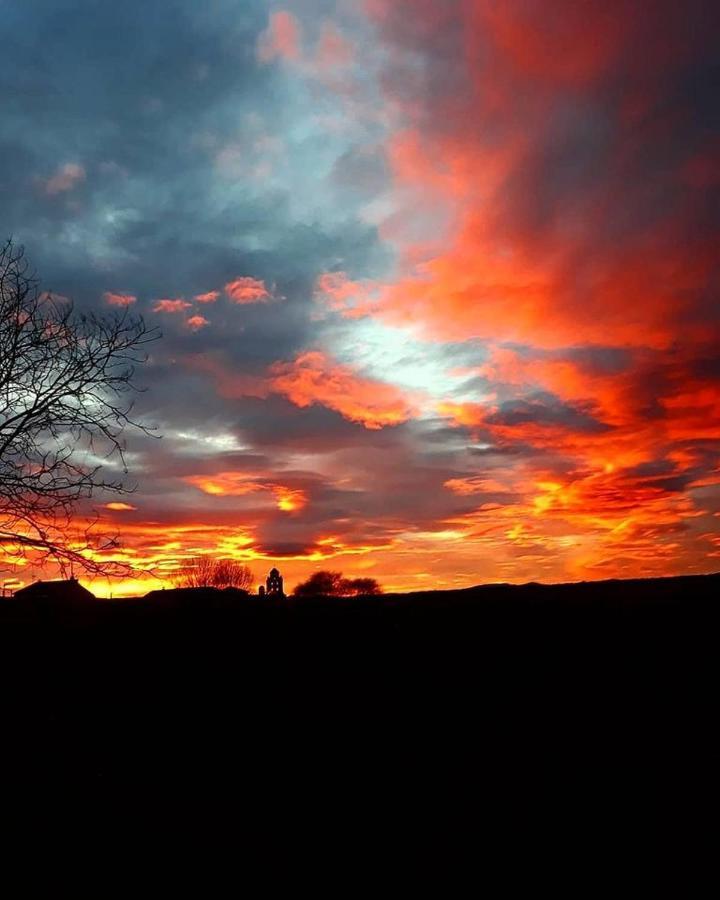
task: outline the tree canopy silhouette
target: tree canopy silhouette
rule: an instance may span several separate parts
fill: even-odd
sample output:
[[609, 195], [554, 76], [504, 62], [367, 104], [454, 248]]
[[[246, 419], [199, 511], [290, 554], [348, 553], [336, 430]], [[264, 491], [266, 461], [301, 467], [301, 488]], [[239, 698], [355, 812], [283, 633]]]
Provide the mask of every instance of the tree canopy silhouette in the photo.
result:
[[[70, 301], [39, 291], [39, 284], [31, 271], [22, 249], [9, 240], [0, 249], [0, 545], [6, 556], [32, 554], [54, 559], [63, 568], [76, 564], [89, 571], [111, 574], [114, 567], [86, 551], [108, 549], [117, 543], [111, 538], [93, 542], [89, 528], [78, 529], [70, 520], [79, 503], [101, 490], [117, 494], [129, 492], [122, 476], [127, 475], [122, 434], [128, 426], [148, 433], [148, 428], [132, 417], [135, 367], [148, 359], [143, 347], [159, 337], [157, 329], [147, 327], [141, 317], [132, 316], [126, 308], [108, 316], [78, 312]], [[109, 459], [121, 476], [105, 478]]]
[[382, 593], [382, 588], [376, 580], [370, 577], [351, 579], [345, 579], [340, 572], [321, 570], [311, 575], [306, 581], [299, 584], [294, 588], [293, 594], [298, 597], [309, 596], [335, 596], [340, 597], [366, 595], [378, 595]]
[[249, 567], [237, 561], [229, 559], [215, 559], [204, 556], [199, 556], [184, 561], [174, 580], [177, 587], [198, 587], [237, 588], [249, 591], [253, 585], [253, 575]]

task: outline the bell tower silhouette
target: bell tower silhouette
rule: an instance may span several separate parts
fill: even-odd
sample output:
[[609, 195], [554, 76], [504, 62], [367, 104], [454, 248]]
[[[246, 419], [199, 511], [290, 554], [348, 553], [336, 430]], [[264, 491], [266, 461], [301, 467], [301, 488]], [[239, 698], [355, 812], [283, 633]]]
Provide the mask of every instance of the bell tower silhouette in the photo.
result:
[[284, 597], [283, 582], [283, 578], [278, 569], [276, 568], [272, 568], [266, 580], [266, 596], [278, 598]]

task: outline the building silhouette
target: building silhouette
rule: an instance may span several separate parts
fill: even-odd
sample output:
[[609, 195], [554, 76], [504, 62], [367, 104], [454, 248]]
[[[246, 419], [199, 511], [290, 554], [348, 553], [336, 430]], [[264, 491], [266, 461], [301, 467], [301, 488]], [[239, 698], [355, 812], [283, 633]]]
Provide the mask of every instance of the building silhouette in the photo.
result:
[[70, 606], [80, 606], [95, 602], [95, 595], [81, 585], [75, 578], [65, 580], [45, 581], [40, 580], [15, 591], [14, 600], [45, 607]]
[[282, 576], [277, 568], [272, 568], [266, 580], [265, 596], [269, 597], [280, 598], [284, 597], [283, 580]]

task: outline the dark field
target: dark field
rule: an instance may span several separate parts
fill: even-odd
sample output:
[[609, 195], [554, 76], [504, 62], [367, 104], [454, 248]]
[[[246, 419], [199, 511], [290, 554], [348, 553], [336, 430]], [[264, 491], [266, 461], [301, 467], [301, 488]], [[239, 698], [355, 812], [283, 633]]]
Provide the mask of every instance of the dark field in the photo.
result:
[[483, 832], [502, 842], [505, 836], [583, 835], [599, 828], [610, 842], [646, 840], [683, 821], [683, 831], [713, 809], [717, 667], [717, 597], [720, 575], [560, 586], [491, 586], [466, 590], [347, 600], [234, 601], [200, 598], [182, 606], [136, 601], [102, 601], [76, 609], [39, 612], [4, 600], [0, 625], [5, 793], [21, 794], [27, 813], [37, 820], [80, 802], [103, 812], [155, 804], [164, 816], [202, 809], [210, 822], [229, 815], [234, 827], [286, 832], [306, 828], [311, 815], [340, 828], [369, 819], [376, 833], [417, 828], [444, 835], [459, 827], [466, 838]]

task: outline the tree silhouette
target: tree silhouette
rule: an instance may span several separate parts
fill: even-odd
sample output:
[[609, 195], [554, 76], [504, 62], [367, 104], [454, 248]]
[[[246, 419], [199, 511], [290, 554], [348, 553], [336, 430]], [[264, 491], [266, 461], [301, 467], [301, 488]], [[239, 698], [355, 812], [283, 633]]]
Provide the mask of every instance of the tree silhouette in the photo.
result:
[[354, 579], [343, 579], [341, 583], [341, 595], [348, 596], [378, 595], [384, 593], [376, 579], [368, 577], [362, 577]]
[[117, 574], [123, 567], [107, 562], [87, 551], [106, 550], [116, 545], [115, 539], [93, 540], [91, 528], [73, 526], [71, 518], [79, 503], [101, 490], [118, 494], [130, 491], [121, 478], [105, 479], [103, 470], [111, 458], [126, 476], [123, 433], [128, 426], [147, 433], [148, 429], [132, 417], [135, 366], [147, 359], [143, 346], [159, 338], [159, 332], [124, 310], [108, 316], [78, 313], [70, 302], [39, 291], [38, 281], [31, 272], [22, 249], [9, 240], [0, 249], [0, 547], [6, 557], [32, 555], [41, 561], [52, 557], [63, 569], [75, 565], [94, 573]]
[[382, 593], [382, 589], [377, 581], [372, 578], [345, 579], [340, 572], [322, 570], [311, 575], [306, 581], [299, 584], [294, 588], [293, 595], [300, 597], [323, 596], [344, 596], [377, 595]]
[[295, 586], [293, 594], [300, 597], [305, 596], [339, 596], [340, 592], [340, 585], [342, 581], [342, 576], [340, 572], [324, 571], [318, 571], [310, 576], [306, 581]]
[[184, 561], [174, 580], [177, 587], [196, 587], [237, 588], [249, 591], [253, 584], [254, 580], [252, 572], [247, 566], [234, 560], [226, 559], [214, 559], [209, 557], [201, 556]]

